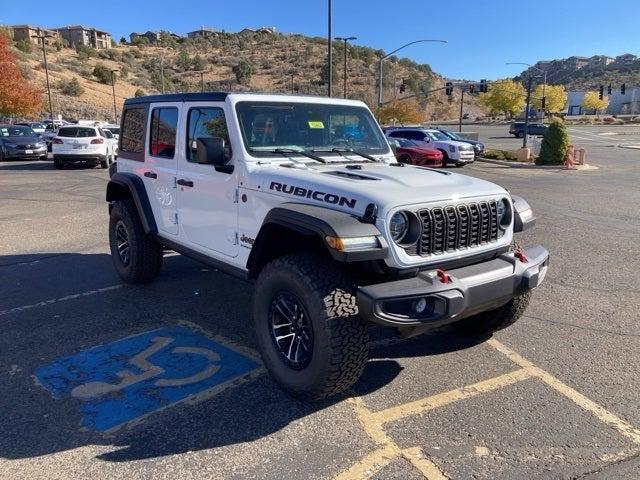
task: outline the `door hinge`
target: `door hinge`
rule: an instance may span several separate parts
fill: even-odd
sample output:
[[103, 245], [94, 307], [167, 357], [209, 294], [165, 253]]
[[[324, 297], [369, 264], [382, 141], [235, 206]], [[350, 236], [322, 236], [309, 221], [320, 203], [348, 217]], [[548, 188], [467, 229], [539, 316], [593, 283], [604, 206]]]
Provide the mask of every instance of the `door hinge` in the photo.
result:
[[235, 189], [234, 198], [234, 203], [238, 203], [239, 201], [239, 189]]
[[178, 222], [178, 214], [176, 213], [174, 213], [174, 224], [176, 224], [177, 226]]

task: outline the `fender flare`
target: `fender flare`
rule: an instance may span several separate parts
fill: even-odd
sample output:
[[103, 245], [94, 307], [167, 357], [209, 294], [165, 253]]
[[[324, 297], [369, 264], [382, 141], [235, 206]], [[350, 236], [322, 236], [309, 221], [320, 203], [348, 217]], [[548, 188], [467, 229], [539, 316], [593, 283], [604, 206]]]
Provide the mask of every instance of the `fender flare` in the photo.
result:
[[536, 218], [533, 214], [532, 208], [524, 198], [512, 194], [513, 211], [514, 217], [514, 232], [521, 232], [534, 226], [536, 222]]
[[145, 233], [150, 234], [157, 234], [158, 232], [156, 223], [143, 180], [138, 176], [132, 173], [115, 172], [107, 184], [106, 195], [106, 201], [110, 203], [128, 198], [132, 200], [138, 212]]
[[[278, 226], [287, 228], [303, 235], [318, 236], [334, 260], [347, 263], [352, 262], [383, 259], [388, 255], [388, 246], [381, 233], [376, 226], [370, 223], [364, 223], [360, 218], [348, 213], [312, 205], [286, 202], [270, 210], [265, 217], [248, 259], [247, 268], [251, 270], [252, 266], [258, 263], [263, 252], [268, 246], [269, 226]], [[341, 252], [328, 247], [325, 240], [326, 236], [344, 238], [370, 236], [377, 236], [380, 247], [348, 252]]]

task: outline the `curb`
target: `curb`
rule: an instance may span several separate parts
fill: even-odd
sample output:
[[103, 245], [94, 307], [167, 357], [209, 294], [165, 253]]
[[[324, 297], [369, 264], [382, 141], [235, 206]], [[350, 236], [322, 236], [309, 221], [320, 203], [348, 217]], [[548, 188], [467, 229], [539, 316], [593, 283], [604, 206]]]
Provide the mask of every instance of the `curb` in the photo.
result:
[[[577, 165], [572, 168], [568, 169], [563, 165], [540, 165], [540, 166], [530, 163], [507, 161], [483, 158], [477, 158], [475, 161], [499, 165], [510, 168], [552, 170], [568, 170], [581, 171], [596, 170], [600, 168], [592, 165]], [[640, 149], [639, 145], [637, 149]]]

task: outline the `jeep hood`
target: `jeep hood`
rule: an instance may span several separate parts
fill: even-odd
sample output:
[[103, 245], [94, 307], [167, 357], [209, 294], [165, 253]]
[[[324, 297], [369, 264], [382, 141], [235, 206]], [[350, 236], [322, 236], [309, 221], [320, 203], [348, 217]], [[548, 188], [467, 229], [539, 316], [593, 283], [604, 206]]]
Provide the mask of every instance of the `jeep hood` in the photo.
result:
[[260, 167], [255, 173], [256, 187], [265, 192], [286, 197], [288, 201], [318, 204], [358, 214], [362, 214], [369, 203], [376, 203], [380, 215], [392, 208], [436, 202], [456, 201], [468, 198], [503, 194], [508, 195], [505, 189], [495, 184], [479, 179], [455, 173], [448, 170], [406, 166], [400, 167], [385, 163], [361, 163], [359, 169], [349, 168], [344, 164], [313, 165], [288, 167], [276, 164]]

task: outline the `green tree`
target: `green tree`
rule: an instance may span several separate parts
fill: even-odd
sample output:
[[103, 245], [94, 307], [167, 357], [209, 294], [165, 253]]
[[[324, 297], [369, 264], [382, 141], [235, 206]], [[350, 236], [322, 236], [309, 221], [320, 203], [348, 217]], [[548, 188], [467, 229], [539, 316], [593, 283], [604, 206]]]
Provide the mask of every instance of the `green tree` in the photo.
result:
[[583, 109], [590, 110], [595, 110], [597, 116], [602, 110], [606, 110], [609, 102], [607, 97], [599, 98], [599, 93], [595, 91], [587, 91], [582, 101], [581, 105]]
[[242, 59], [239, 63], [233, 66], [232, 70], [236, 77], [236, 80], [241, 84], [248, 84], [252, 75], [254, 71], [253, 65], [247, 59]]
[[125, 37], [124, 36], [120, 38], [120, 42], [119, 42], [120, 44], [125, 45], [127, 44], [127, 41]]
[[192, 60], [192, 66], [194, 70], [198, 71], [202, 71], [206, 69], [206, 63], [205, 61], [200, 55], [196, 54]]
[[543, 139], [539, 156], [536, 160], [536, 164], [541, 165], [559, 165], [563, 164], [569, 143], [568, 133], [564, 124], [561, 120], [554, 120], [549, 125]]
[[76, 97], [82, 95], [85, 90], [80, 83], [75, 77], [70, 80], [66, 82], [63, 81], [60, 86], [60, 89], [63, 94]]
[[499, 112], [509, 116], [512, 116], [524, 109], [526, 92], [522, 84], [509, 79], [495, 81], [489, 85], [488, 93], [481, 93], [479, 96], [479, 101], [493, 112]]
[[175, 60], [175, 64], [178, 71], [184, 72], [190, 69], [192, 64], [192, 61], [187, 52], [183, 48], [178, 54]]
[[21, 51], [25, 53], [31, 53], [32, 49], [32, 45], [30, 41], [26, 39], [23, 39], [16, 42], [15, 43], [16, 48]]
[[542, 110], [542, 103], [543, 91], [546, 98], [545, 112], [556, 113], [560, 112], [565, 108], [567, 101], [567, 94], [564, 85], [546, 85], [544, 88], [543, 85], [537, 85], [533, 91], [531, 103], [532, 107], [539, 110]]
[[112, 73], [109, 68], [102, 64], [96, 64], [93, 70], [92, 74], [100, 83], [107, 84], [112, 84]]

